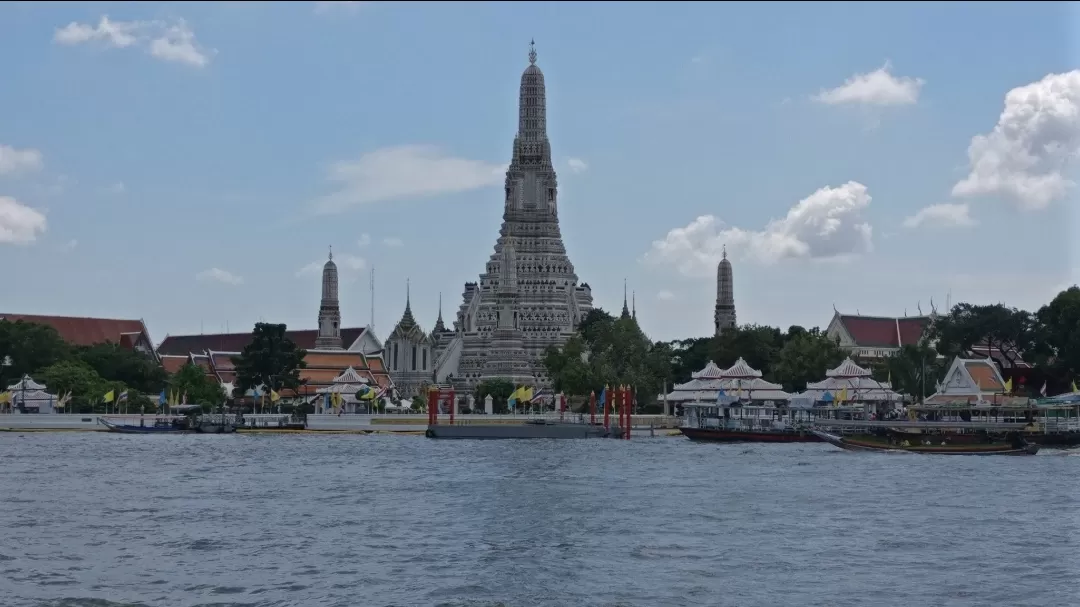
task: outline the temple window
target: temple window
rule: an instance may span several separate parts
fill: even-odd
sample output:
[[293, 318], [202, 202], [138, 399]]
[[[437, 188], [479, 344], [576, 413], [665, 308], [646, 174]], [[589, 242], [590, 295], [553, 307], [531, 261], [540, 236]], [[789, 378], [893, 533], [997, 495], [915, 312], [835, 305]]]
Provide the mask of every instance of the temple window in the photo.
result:
[[428, 364], [428, 352], [426, 347], [422, 351], [422, 370], [427, 370]]
[[412, 356], [411, 357], [411, 370], [416, 372], [417, 368], [417, 348], [414, 344], [411, 351]]

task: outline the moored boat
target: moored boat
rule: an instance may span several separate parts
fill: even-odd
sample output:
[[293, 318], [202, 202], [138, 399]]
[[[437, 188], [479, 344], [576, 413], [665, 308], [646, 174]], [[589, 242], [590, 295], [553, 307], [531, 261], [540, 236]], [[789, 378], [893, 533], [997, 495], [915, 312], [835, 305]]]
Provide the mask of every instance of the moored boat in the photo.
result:
[[472, 423], [430, 424], [424, 435], [430, 438], [443, 439], [574, 439], [597, 438], [620, 438], [624, 435], [619, 427], [613, 425], [609, 428], [598, 425], [568, 421], [558, 421], [542, 419], [536, 419], [510, 424], [494, 424]]
[[726, 443], [743, 442], [786, 443], [819, 442], [822, 440], [810, 431], [801, 428], [744, 430], [720, 428], [705, 428], [684, 426], [679, 429], [681, 433], [692, 441], [703, 442], [722, 442]]
[[1036, 455], [1040, 446], [1026, 442], [1018, 433], [1010, 433], [1008, 442], [974, 443], [970, 442], [952, 443], [948, 434], [934, 436], [926, 435], [922, 439], [900, 440], [892, 435], [884, 436], [869, 434], [862, 434], [841, 436], [815, 429], [812, 432], [823, 441], [842, 449], [854, 451], [903, 452], [949, 455]]
[[152, 424], [147, 425], [141, 419], [139, 425], [131, 424], [115, 424], [103, 418], [98, 418], [98, 422], [111, 432], [134, 434], [185, 433], [191, 431], [187, 418], [173, 419], [169, 419], [159, 418], [154, 420]]

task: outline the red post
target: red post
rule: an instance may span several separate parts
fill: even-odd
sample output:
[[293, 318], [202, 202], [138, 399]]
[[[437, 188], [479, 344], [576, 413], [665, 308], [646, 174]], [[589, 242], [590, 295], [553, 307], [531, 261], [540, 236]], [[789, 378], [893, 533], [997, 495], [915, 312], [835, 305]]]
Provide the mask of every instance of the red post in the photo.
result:
[[559, 407], [560, 421], [563, 421], [566, 408], [566, 399], [565, 394], [559, 393]]
[[603, 393], [604, 397], [603, 425], [605, 429], [610, 429], [610, 417], [612, 394], [608, 386], [605, 386]]
[[632, 404], [633, 398], [631, 389], [629, 385], [625, 385], [623, 393], [623, 402], [626, 413], [625, 439], [629, 440], [631, 436], [632, 419], [631, 418], [633, 411]]
[[427, 394], [428, 414], [429, 425], [437, 425], [437, 415], [438, 399], [437, 394], [434, 389], [429, 389]]
[[455, 399], [455, 392], [452, 387], [449, 391], [450, 420], [450, 425], [454, 425], [456, 404]]
[[595, 391], [591, 391], [590, 394], [589, 403], [590, 425], [596, 425], [596, 395]]

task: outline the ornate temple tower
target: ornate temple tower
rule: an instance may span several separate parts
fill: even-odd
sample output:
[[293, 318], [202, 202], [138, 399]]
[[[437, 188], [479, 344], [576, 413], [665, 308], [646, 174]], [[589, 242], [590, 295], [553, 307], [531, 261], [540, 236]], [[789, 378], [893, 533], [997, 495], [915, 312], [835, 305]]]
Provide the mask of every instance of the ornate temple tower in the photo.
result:
[[322, 278], [322, 293], [318, 319], [319, 332], [315, 344], [315, 349], [342, 349], [342, 341], [340, 333], [340, 313], [338, 297], [338, 274], [336, 265], [332, 260], [332, 248], [328, 260], [324, 266]]
[[411, 297], [408, 281], [404, 314], [384, 342], [384, 358], [388, 371], [401, 396], [410, 398], [417, 395], [424, 383], [431, 383], [434, 366], [433, 340], [417, 323], [411, 310]]
[[732, 329], [736, 327], [736, 313], [733, 295], [733, 287], [732, 266], [726, 255], [726, 244], [723, 249], [722, 258], [717, 267], [717, 293], [714, 313], [715, 335], [719, 336], [727, 329]]
[[[505, 181], [503, 220], [494, 250], [478, 283], [466, 283], [462, 302], [454, 326], [464, 343], [453, 379], [459, 386], [471, 388], [481, 381], [510, 373], [515, 377], [530, 376], [530, 385], [543, 386], [549, 382], [539, 357], [549, 345], [561, 346], [572, 335], [578, 323], [592, 307], [591, 290], [586, 283], [580, 285], [563, 243], [558, 218], [557, 180], [546, 130], [546, 97], [544, 75], [536, 63], [537, 53], [531, 45], [528, 65], [521, 76], [519, 93], [518, 128]], [[510, 342], [500, 338], [498, 351], [494, 349], [495, 333], [501, 329], [503, 338], [509, 336], [506, 330], [513, 329], [520, 333], [524, 359], [509, 352]], [[506, 247], [511, 241], [513, 294], [505, 293]], [[508, 306], [512, 326], [500, 326]], [[527, 365], [526, 371], [518, 368], [519, 359]]]
[[513, 242], [508, 239], [502, 246], [499, 267], [499, 279], [496, 289], [496, 325], [491, 334], [489, 355], [484, 363], [483, 377], [508, 379], [516, 385], [521, 384], [532, 385], [536, 383], [533, 373], [531, 362], [527, 356], [522, 332], [519, 327], [518, 296], [516, 257]]

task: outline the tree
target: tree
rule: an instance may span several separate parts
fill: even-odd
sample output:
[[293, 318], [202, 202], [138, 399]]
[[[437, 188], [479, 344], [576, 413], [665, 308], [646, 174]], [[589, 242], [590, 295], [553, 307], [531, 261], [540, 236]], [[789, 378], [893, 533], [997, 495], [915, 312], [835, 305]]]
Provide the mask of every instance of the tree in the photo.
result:
[[493, 409], [495, 413], [506, 413], [508, 410], [507, 401], [510, 396], [517, 388], [509, 379], [495, 378], [478, 383], [474, 393], [475, 401], [482, 406], [485, 401], [486, 396], [490, 394], [493, 398]]
[[766, 377], [770, 375], [769, 371], [773, 368], [784, 345], [784, 336], [778, 328], [759, 325], [747, 325], [724, 331], [719, 337], [714, 339], [710, 359], [722, 368], [731, 367], [740, 356], [753, 368], [761, 370]]
[[809, 331], [798, 332], [782, 346], [770, 371], [774, 380], [784, 385], [786, 389], [793, 391], [805, 390], [807, 383], [824, 380], [826, 371], [835, 367], [844, 360], [845, 354], [838, 344], [818, 329], [815, 328]]
[[1035, 342], [1035, 320], [1031, 313], [999, 304], [989, 305], [976, 305], [958, 302], [947, 315], [937, 318], [931, 326], [929, 332], [930, 341], [936, 340], [936, 350], [951, 359], [956, 356], [964, 356], [974, 345], [984, 343], [992, 350], [997, 350], [1004, 353], [1014, 348], [1020, 352], [1030, 351]]
[[162, 367], [153, 360], [137, 351], [124, 348], [111, 343], [76, 348], [77, 358], [86, 363], [105, 379], [122, 382], [128, 386], [144, 394], [159, 394], [168, 380], [168, 375]]
[[677, 340], [664, 344], [672, 354], [670, 363], [671, 373], [670, 381], [677, 383], [689, 382], [692, 377], [692, 373], [700, 370], [705, 367], [710, 360], [711, 353], [714, 349], [713, 337], [709, 337]]
[[60, 361], [39, 371], [37, 381], [44, 384], [49, 392], [61, 396], [70, 391], [72, 396], [71, 409], [80, 411], [90, 410], [91, 406], [100, 402], [109, 390], [113, 390], [116, 395], [123, 391], [123, 385], [118, 386], [101, 377], [91, 366], [81, 361]]
[[241, 396], [247, 391], [260, 386], [280, 392], [284, 387], [295, 391], [304, 383], [300, 377], [300, 370], [306, 368], [305, 351], [297, 347], [295, 343], [286, 336], [286, 324], [257, 323], [254, 328], [251, 341], [244, 349], [239, 357], [233, 357], [237, 377], [234, 395]]
[[936, 392], [936, 385], [946, 369], [935, 350], [927, 345], [906, 344], [887, 358], [882, 368], [877, 375], [884, 373], [885, 377], [876, 377], [880, 381], [890, 380], [894, 391], [913, 396], [918, 402]]
[[71, 350], [54, 328], [50, 326], [20, 320], [13, 322], [0, 319], [0, 362], [10, 362], [9, 366], [0, 364], [0, 382], [4, 387], [17, 381], [25, 375], [31, 375], [45, 368], [70, 358]]
[[1039, 357], [1043, 367], [1063, 386], [1080, 378], [1080, 287], [1074, 286], [1061, 292], [1048, 304], [1044, 306], [1037, 312], [1039, 352]]
[[169, 390], [175, 393], [179, 399], [186, 395], [186, 402], [190, 404], [197, 404], [209, 407], [221, 405], [227, 397], [224, 389], [219, 382], [208, 376], [202, 368], [192, 363], [187, 363], [173, 374], [169, 381]]

